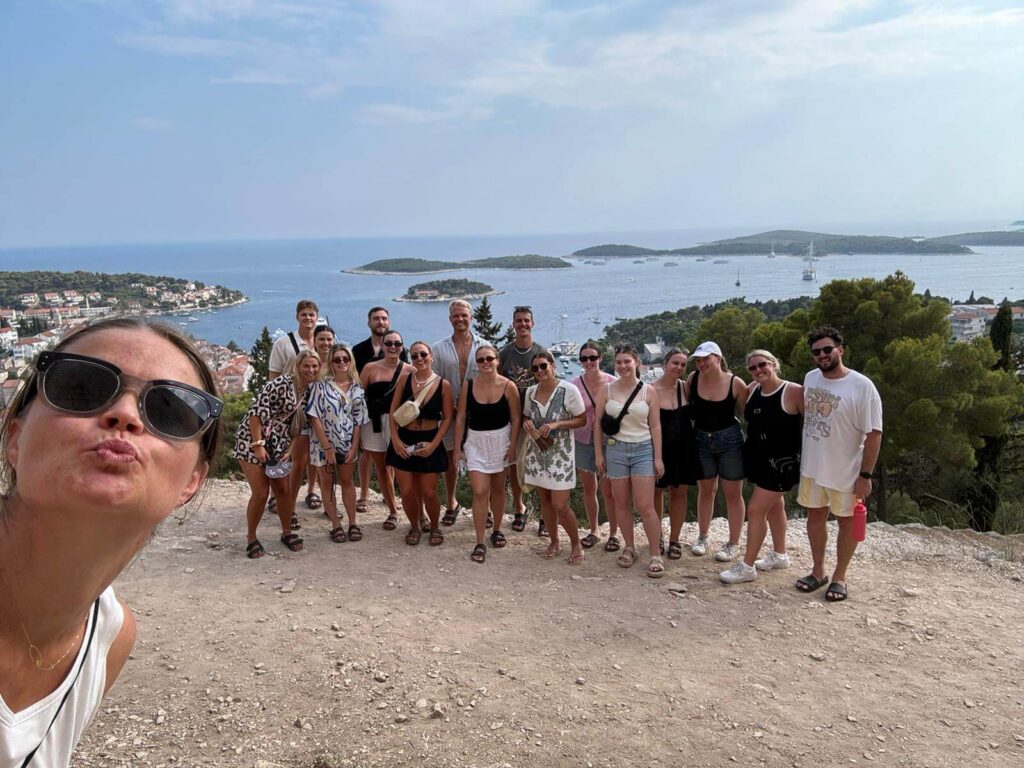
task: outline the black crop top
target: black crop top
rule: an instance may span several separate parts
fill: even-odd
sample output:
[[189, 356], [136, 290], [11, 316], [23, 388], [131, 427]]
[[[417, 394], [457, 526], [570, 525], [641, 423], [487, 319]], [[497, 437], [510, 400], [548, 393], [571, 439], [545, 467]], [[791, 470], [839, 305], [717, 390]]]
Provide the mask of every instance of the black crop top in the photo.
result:
[[691, 395], [692, 413], [694, 420], [694, 425], [697, 430], [705, 432], [715, 432], [723, 430], [739, 423], [735, 413], [735, 397], [733, 391], [733, 380], [737, 377], [731, 376], [727, 396], [722, 400], [713, 401], [704, 399], [699, 394], [699, 371], [694, 373]]
[[493, 403], [481, 403], [474, 398], [473, 391], [473, 380], [469, 379], [468, 384], [467, 417], [468, 427], [476, 431], [491, 431], [501, 429], [509, 425], [511, 420], [508, 400], [504, 392], [499, 400]]
[[[421, 423], [426, 420], [429, 421], [439, 421], [443, 420], [443, 397], [442, 393], [443, 385], [443, 379], [438, 377], [434, 392], [420, 407], [420, 415], [416, 423]], [[415, 399], [412, 390], [412, 380], [415, 374], [413, 373], [409, 375], [404, 387], [402, 399], [403, 402]]]

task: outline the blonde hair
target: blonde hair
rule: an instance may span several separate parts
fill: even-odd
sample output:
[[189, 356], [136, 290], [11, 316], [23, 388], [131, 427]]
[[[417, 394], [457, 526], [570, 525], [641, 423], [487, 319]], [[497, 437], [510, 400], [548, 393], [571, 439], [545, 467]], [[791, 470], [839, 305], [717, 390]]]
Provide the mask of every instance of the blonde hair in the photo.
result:
[[755, 349], [746, 355], [745, 363], [749, 366], [750, 361], [752, 357], [759, 356], [765, 358], [774, 368], [777, 374], [781, 374], [781, 364], [775, 355], [768, 351], [763, 349]]
[[449, 310], [449, 314], [456, 307], [462, 307], [472, 312], [472, 308], [471, 304], [467, 301], [463, 299], [454, 299], [448, 304]]
[[359, 384], [360, 380], [354, 355], [349, 347], [343, 343], [334, 343], [331, 348], [327, 363], [322, 365], [320, 377], [325, 381], [336, 381], [333, 366], [333, 358], [336, 353], [340, 351], [348, 355], [350, 361], [348, 373], [348, 378], [352, 384]]

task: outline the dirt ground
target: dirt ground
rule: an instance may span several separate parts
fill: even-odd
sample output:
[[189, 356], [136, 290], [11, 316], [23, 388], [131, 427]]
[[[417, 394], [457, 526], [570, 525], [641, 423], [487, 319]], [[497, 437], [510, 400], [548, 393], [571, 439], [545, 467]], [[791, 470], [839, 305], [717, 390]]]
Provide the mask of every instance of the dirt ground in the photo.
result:
[[[535, 522], [479, 566], [468, 559], [473, 542], [470, 518], [461, 517], [440, 547], [404, 545], [403, 530], [383, 531], [381, 505], [360, 516], [366, 537], [359, 543], [333, 544], [320, 512], [301, 511], [306, 550], [293, 555], [277, 542], [275, 520], [266, 519], [260, 534], [269, 556], [251, 562], [244, 557], [246, 484], [215, 480], [202, 507], [183, 520], [169, 520], [116, 588], [137, 614], [140, 636], [132, 657], [79, 748], [74, 766], [316, 766], [663, 766], [700, 765], [823, 766], [845, 764], [920, 766], [1018, 766], [1024, 764], [1024, 628], [1024, 539], [873, 524], [850, 569], [850, 600], [834, 605], [793, 590], [794, 579], [810, 570], [803, 522], [791, 521], [789, 542], [794, 568], [761, 575], [756, 582], [728, 587], [717, 579], [722, 564], [685, 553], [659, 582], [644, 576], [645, 557], [627, 572], [598, 548], [579, 566], [540, 558]], [[725, 521], [715, 520], [711, 544], [722, 541]]]

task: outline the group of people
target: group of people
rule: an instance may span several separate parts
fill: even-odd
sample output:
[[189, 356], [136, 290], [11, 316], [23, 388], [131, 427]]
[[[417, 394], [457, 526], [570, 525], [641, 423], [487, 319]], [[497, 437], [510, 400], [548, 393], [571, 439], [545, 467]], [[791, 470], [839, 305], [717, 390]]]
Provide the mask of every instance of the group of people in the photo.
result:
[[[570, 381], [560, 379], [553, 355], [533, 339], [534, 317], [529, 305], [513, 308], [513, 340], [499, 350], [471, 332], [471, 306], [460, 299], [448, 304], [452, 334], [432, 344], [417, 340], [407, 347], [384, 307], [373, 307], [366, 317], [371, 336], [352, 348], [336, 341], [332, 328], [318, 324], [316, 303], [305, 299], [297, 305], [298, 331], [279, 338], [270, 356], [271, 379], [255, 399], [238, 432], [234, 450], [253, 491], [248, 506], [248, 556], [257, 558], [265, 552], [255, 533], [272, 490], [282, 530], [281, 542], [294, 552], [303, 546], [293, 508], [309, 464], [310, 483], [319, 482], [332, 541], [362, 539], [356, 512], [365, 511], [370, 470], [374, 468], [389, 513], [382, 527], [396, 529], [400, 508], [409, 522], [404, 542], [416, 546], [425, 532], [434, 547], [444, 542], [443, 526], [453, 525], [462, 511], [455, 494], [458, 468], [464, 466], [470, 479], [475, 543], [470, 559], [483, 564], [490, 549], [504, 548], [506, 486], [512, 490], [512, 531], [524, 531], [527, 522], [523, 491], [536, 488], [541, 514], [537, 532], [550, 540], [542, 555], [553, 559], [561, 553], [560, 527], [568, 537], [570, 565], [582, 563], [585, 551], [600, 543], [626, 569], [639, 558], [632, 519], [637, 511], [647, 540], [647, 575], [656, 579], [665, 573], [665, 560], [682, 558], [688, 487], [697, 486], [697, 534], [688, 548], [692, 556], [706, 555], [717, 493], [721, 489], [727, 513], [729, 538], [713, 553], [716, 561], [738, 561], [720, 575], [725, 584], [752, 581], [758, 572], [788, 567], [784, 494], [799, 485], [798, 502], [807, 509], [813, 571], [795, 584], [808, 593], [827, 585], [826, 599], [846, 599], [846, 569], [855, 548], [851, 525], [855, 502], [868, 496], [881, 442], [881, 401], [871, 380], [843, 365], [844, 341], [841, 331], [827, 326], [810, 332], [807, 343], [816, 365], [801, 384], [783, 380], [780, 362], [769, 350], [755, 349], [746, 356], [750, 384], [731, 372], [718, 343], [706, 340], [691, 353], [695, 369], [687, 375], [690, 353], [678, 347], [665, 352], [662, 375], [652, 383], [644, 380], [638, 351], [629, 344], [614, 347], [614, 375], [601, 370], [602, 350], [589, 341], [578, 352], [582, 372]], [[836, 569], [826, 578], [824, 558], [829, 513], [840, 521]], [[589, 531], [581, 535], [568, 497], [580, 482]], [[598, 494], [602, 495], [610, 531], [602, 539]], [[336, 485], [346, 510], [347, 528], [339, 522]], [[667, 491], [669, 526], [667, 540], [661, 523]], [[322, 499], [309, 488], [306, 504], [317, 509]], [[773, 547], [764, 557], [759, 554], [770, 529]], [[754, 487], [746, 503], [742, 492], [745, 479]], [[437, 494], [443, 476], [446, 499]], [[746, 547], [739, 549], [746, 520]]]

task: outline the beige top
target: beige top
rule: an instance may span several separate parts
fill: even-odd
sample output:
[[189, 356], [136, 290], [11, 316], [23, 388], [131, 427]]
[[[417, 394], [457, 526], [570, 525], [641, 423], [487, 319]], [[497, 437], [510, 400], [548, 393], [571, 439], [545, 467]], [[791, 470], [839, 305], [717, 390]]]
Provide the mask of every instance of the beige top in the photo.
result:
[[[649, 405], [647, 401], [647, 390], [648, 384], [644, 382], [630, 405], [627, 413], [620, 423], [619, 432], [613, 437], [617, 441], [631, 443], [640, 443], [652, 439], [648, 423], [649, 413]], [[618, 417], [622, 410], [624, 403], [613, 399], [611, 392], [611, 385], [608, 384], [608, 399], [606, 405], [605, 412], [612, 417]]]

